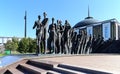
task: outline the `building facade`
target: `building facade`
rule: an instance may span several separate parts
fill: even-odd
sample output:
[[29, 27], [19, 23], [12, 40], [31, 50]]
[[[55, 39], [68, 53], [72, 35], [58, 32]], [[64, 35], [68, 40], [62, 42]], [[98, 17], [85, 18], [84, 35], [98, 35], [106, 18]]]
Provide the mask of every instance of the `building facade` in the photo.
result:
[[95, 19], [92, 17], [89, 16], [87, 17], [82, 21], [78, 22], [73, 28], [78, 32], [80, 30], [86, 31], [87, 35], [91, 35], [96, 37], [94, 38], [98, 38], [99, 35], [105, 39], [103, 40], [114, 39], [118, 40], [120, 37], [120, 26], [119, 22], [115, 19], [112, 19], [103, 21], [99, 21]]
[[[15, 37], [12, 37], [0, 37], [0, 45], [4, 45], [8, 40], [13, 40], [11, 39]], [[17, 37], [15, 38], [19, 38], [17, 39], [20, 40], [23, 38]]]

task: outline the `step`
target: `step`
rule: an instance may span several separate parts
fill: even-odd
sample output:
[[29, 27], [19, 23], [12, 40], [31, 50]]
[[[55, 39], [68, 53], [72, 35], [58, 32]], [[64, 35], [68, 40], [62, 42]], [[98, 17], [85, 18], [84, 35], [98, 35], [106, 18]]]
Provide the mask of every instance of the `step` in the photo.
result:
[[24, 74], [24, 73], [15, 68], [9, 68], [9, 69], [5, 71], [7, 72], [8, 71], [13, 74]]
[[22, 68], [21, 69], [25, 71], [23, 72], [27, 72], [33, 74], [31, 73], [36, 74], [46, 74], [48, 72], [45, 70], [37, 67], [31, 66], [33, 65], [24, 64], [20, 64], [19, 66], [20, 68], [18, 69]]
[[86, 73], [76, 71], [74, 70], [67, 69], [58, 67], [55, 67], [54, 70], [56, 70], [64, 74], [84, 74]]
[[5, 73], [9, 74], [7, 73], [13, 74], [17, 74], [14, 72], [17, 72], [19, 74], [24, 74], [22, 72], [15, 68], [21, 63], [25, 63], [29, 60], [25, 59], [22, 59], [24, 60], [20, 60], [7, 66], [2, 68], [0, 71], [1, 74], [5, 74], [3, 73], [7, 74]]
[[60, 63], [51, 61], [43, 60], [38, 60], [40, 61], [36, 60], [30, 60], [26, 63], [28, 64], [39, 67], [46, 69], [49, 69], [47, 70], [52, 69], [55, 67], [59, 65], [58, 64]]
[[57, 66], [63, 68], [73, 70], [85, 73], [90, 74], [88, 73], [93, 74], [111, 74], [111, 73], [100, 71], [90, 69], [78, 67], [69, 65], [64, 64], [60, 64]]
[[61, 74], [61, 73], [50, 70], [46, 73], [49, 74]]
[[0, 72], [2, 74], [13, 74], [8, 70], [4, 71], [6, 72]]

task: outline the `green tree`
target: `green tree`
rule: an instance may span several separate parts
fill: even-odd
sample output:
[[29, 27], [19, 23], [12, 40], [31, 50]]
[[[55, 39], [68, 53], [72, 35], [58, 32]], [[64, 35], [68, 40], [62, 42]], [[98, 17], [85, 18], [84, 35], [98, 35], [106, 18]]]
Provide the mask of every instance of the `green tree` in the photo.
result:
[[13, 37], [12, 40], [12, 50], [15, 51], [18, 49], [18, 45], [19, 41], [17, 37]]
[[15, 51], [18, 49], [18, 41], [19, 43], [18, 38], [14, 37], [13, 36], [12, 40], [8, 40], [6, 44], [5, 43], [5, 48], [10, 50]]
[[13, 37], [12, 40], [14, 43], [18, 43], [19, 41], [20, 40], [16, 37]]
[[28, 38], [29, 42], [29, 47], [28, 52], [31, 53], [35, 52], [36, 46], [36, 39]]
[[7, 49], [12, 50], [12, 41], [10, 40], [9, 39], [5, 45], [5, 49], [6, 49], [9, 50]]
[[27, 52], [29, 48], [29, 42], [28, 38], [22, 38], [19, 43], [18, 47], [18, 51], [21, 53], [27, 53]]

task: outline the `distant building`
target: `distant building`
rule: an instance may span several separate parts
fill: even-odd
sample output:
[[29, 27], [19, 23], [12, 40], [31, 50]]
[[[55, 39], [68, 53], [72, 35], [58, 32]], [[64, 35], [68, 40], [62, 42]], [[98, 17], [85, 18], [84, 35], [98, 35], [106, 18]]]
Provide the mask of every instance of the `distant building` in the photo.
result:
[[88, 17], [87, 17], [82, 21], [78, 22], [73, 28], [78, 32], [80, 30], [86, 31], [88, 36], [89, 34], [90, 36], [90, 34], [95, 36], [97, 39], [98, 35], [99, 35], [105, 38], [104, 39], [104, 40], [113, 39], [114, 39], [118, 40], [120, 37], [120, 24], [116, 19], [112, 19], [103, 21], [99, 21], [95, 19], [94, 18], [89, 16], [89, 11], [88, 13]]
[[[12, 40], [13, 37], [0, 37], [0, 45], [1, 45], [5, 44], [8, 40]], [[22, 38], [18, 37], [17, 36], [18, 40], [22, 40], [20, 39]]]

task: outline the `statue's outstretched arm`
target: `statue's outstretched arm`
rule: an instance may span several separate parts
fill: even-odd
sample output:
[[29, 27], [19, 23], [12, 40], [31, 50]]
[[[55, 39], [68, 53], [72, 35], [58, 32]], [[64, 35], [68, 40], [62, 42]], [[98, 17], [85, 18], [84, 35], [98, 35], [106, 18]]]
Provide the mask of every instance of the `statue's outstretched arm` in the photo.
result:
[[35, 21], [33, 28], [33, 29], [37, 26]]

